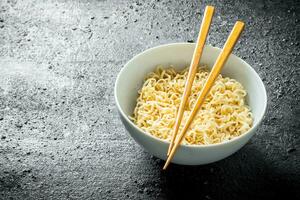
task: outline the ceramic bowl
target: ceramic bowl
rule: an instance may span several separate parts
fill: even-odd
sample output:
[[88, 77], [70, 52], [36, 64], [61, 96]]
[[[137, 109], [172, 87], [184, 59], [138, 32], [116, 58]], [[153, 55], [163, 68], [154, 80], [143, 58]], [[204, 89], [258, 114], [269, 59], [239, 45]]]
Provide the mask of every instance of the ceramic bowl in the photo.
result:
[[[173, 65], [178, 70], [190, 65], [195, 45], [191, 43], [175, 43], [155, 47], [147, 50], [133, 57], [121, 70], [116, 80], [114, 93], [117, 107], [122, 121], [130, 136], [142, 147], [151, 154], [161, 159], [165, 160], [169, 142], [157, 138], [137, 127], [128, 117], [132, 115], [136, 102], [138, 91], [142, 86], [145, 76], [156, 68], [156, 66], [161, 64], [165, 66]], [[178, 149], [172, 161], [174, 163], [188, 165], [198, 165], [211, 163], [227, 157], [234, 153], [244, 146], [254, 134], [262, 119], [265, 113], [267, 104], [267, 97], [265, 87], [259, 76], [252, 67], [240, 58], [231, 54], [222, 70], [221, 74], [226, 77], [234, 78], [242, 84], [247, 91], [246, 102], [250, 107], [253, 114], [254, 120], [252, 128], [245, 133], [229, 141], [217, 144], [205, 145], [181, 145]], [[201, 60], [201, 64], [207, 64], [211, 69], [221, 51], [221, 49], [210, 46], [205, 46]]]

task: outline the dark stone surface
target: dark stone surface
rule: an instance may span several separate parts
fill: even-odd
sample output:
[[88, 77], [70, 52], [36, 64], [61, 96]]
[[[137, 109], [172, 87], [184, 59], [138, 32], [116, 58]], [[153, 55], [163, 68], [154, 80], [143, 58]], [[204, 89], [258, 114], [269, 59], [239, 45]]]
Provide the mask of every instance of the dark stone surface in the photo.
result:
[[[196, 196], [200, 199], [257, 199], [276, 197], [289, 194], [299, 196], [300, 181], [299, 138], [300, 131], [299, 86], [299, 54], [300, 8], [299, 1], [223, 1], [219, 0], [207, 1], [130, 1], [70, 1], [57, 0], [29, 1], [1, 0], [0, 7], [0, 199], [175, 199], [184, 196]], [[222, 47], [235, 21], [240, 19], [246, 22], [246, 29], [234, 53], [243, 58], [259, 73], [267, 87], [268, 97], [268, 110], [264, 120], [257, 133], [245, 147], [229, 158], [209, 165], [194, 167], [171, 165], [167, 172], [161, 171], [163, 162], [144, 152], [127, 134], [118, 117], [114, 103], [113, 88], [116, 75], [127, 61], [136, 54], [150, 47], [171, 42], [193, 41], [196, 37], [204, 8], [208, 4], [216, 5], [216, 11], [208, 40], [209, 44]]]

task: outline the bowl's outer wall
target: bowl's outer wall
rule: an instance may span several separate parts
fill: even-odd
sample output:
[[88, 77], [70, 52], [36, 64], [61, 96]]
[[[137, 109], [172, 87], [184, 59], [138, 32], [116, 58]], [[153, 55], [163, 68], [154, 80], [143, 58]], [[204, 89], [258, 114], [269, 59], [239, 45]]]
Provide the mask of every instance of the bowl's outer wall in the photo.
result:
[[[181, 69], [189, 65], [194, 49], [194, 44], [189, 44], [184, 43], [178, 44], [165, 45], [148, 50], [138, 55], [126, 64], [118, 76], [115, 88], [115, 95], [121, 119], [127, 130], [137, 143], [150, 153], [159, 158], [166, 159], [166, 152], [168, 147], [167, 143], [156, 138], [136, 127], [128, 118], [133, 112], [136, 103], [137, 91], [141, 88], [145, 75], [154, 70], [158, 64], [162, 64], [166, 66], [172, 65], [177, 69]], [[245, 134], [229, 142], [211, 146], [207, 145], [194, 147], [181, 145], [173, 160], [174, 163], [190, 165], [206, 164], [220, 160], [232, 154], [246, 144], [249, 139], [253, 136], [258, 125], [264, 114], [267, 100], [265, 89], [263, 84], [259, 77], [256, 73], [247, 63], [232, 54], [228, 60], [222, 71], [222, 75], [235, 79], [242, 83], [248, 93], [247, 98], [247, 102], [252, 110], [254, 118], [254, 125], [252, 129]], [[206, 64], [210, 67], [212, 67], [220, 52], [220, 49], [206, 45], [200, 62]]]

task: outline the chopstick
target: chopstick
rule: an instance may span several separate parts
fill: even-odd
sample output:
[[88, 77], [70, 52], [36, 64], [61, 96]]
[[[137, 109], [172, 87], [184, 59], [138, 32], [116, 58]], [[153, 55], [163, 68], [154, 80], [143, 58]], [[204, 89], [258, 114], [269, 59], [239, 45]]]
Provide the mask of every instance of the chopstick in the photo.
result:
[[190, 126], [193, 119], [197, 113], [197, 112], [202, 105], [206, 97], [214, 83], [220, 72], [222, 68], [226, 62], [232, 51], [234, 47], [244, 28], [244, 23], [240, 21], [237, 21], [226, 42], [211, 71], [208, 78], [207, 79], [205, 84], [198, 97], [195, 105], [191, 112], [187, 121], [185, 125], [177, 139], [175, 144], [171, 151], [163, 168], [164, 170], [167, 168], [174, 156], [176, 151], [185, 135], [186, 132]]
[[177, 135], [181, 121], [183, 116], [184, 110], [186, 104], [191, 90], [197, 69], [203, 50], [204, 45], [207, 37], [212, 19], [214, 12], [214, 7], [212, 6], [206, 6], [203, 19], [201, 25], [197, 41], [189, 71], [181, 103], [180, 104], [177, 115], [173, 133], [170, 144], [168, 150], [167, 155], [168, 157], [174, 144], [174, 141]]

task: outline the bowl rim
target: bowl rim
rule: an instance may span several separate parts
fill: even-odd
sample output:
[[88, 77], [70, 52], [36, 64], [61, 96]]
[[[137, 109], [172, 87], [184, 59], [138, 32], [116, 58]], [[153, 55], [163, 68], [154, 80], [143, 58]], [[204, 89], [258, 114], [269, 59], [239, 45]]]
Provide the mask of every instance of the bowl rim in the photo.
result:
[[[145, 131], [133, 123], [129, 118], [124, 112], [121, 107], [117, 96], [117, 86], [120, 78], [124, 71], [129, 65], [130, 63], [141, 55], [160, 48], [165, 48], [171, 46], [179, 46], [186, 45], [195, 46], [195, 43], [191, 43], [182, 42], [178, 43], [170, 43], [156, 46], [145, 50], [140, 53], [137, 54], [126, 63], [122, 68], [118, 74], [115, 82], [114, 89], [114, 95], [116, 104], [119, 112], [127, 122], [128, 123], [136, 129], [138, 130], [146, 136], [151, 138], [160, 143], [168, 144], [169, 146], [170, 142], [156, 137]], [[249, 130], [242, 134], [238, 136], [233, 138], [233, 139], [218, 143], [212, 144], [207, 144], [203, 145], [195, 144], [191, 145], [187, 144], [180, 144], [180, 147], [191, 148], [206, 148], [226, 145], [237, 141], [249, 134], [257, 128], [263, 119], [265, 115], [267, 107], [267, 94], [265, 86], [259, 75], [257, 73], [248, 63], [239, 57], [231, 53], [230, 57], [234, 57], [234, 58], [239, 60], [252, 71], [257, 80], [261, 83], [263, 91], [263, 95], [265, 100], [262, 113], [256, 124], [249, 129]], [[204, 48], [210, 48], [215, 49], [221, 52], [221, 48], [215, 47], [211, 45], [205, 45]]]

